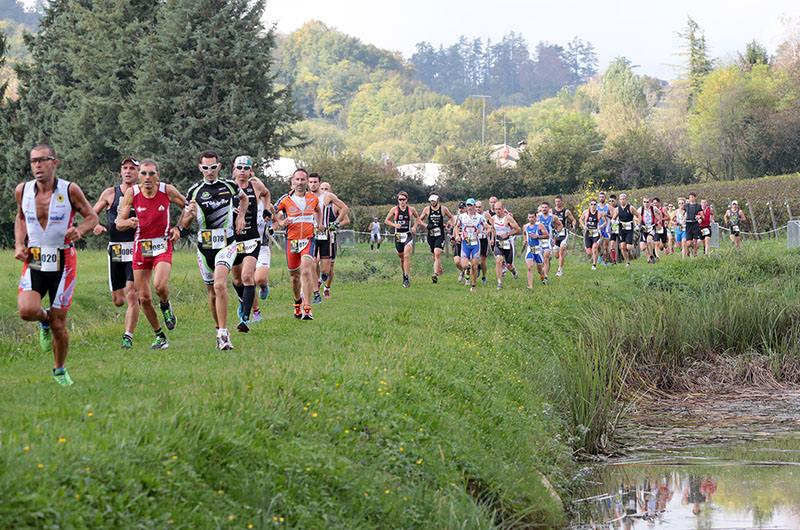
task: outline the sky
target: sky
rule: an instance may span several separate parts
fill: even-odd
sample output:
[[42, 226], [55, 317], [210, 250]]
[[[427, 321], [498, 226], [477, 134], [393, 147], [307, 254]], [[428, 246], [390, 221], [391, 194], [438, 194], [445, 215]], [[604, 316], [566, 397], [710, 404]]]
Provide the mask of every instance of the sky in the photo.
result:
[[497, 41], [510, 30], [522, 34], [532, 49], [539, 40], [564, 45], [575, 36], [592, 43], [597, 50], [601, 71], [614, 57], [625, 56], [638, 66], [637, 72], [669, 80], [679, 76], [684, 59], [680, 55], [681, 43], [677, 33], [685, 27], [689, 15], [703, 28], [711, 56], [731, 61], [753, 39], [760, 41], [772, 54], [786, 33], [785, 18], [800, 24], [800, 0], [768, 0], [756, 1], [734, 0], [674, 0], [651, 2], [643, 0], [592, 1], [558, 0], [496, 0], [492, 2], [472, 0], [410, 0], [383, 2], [372, 0], [325, 1], [321, 0], [267, 0], [266, 23], [276, 23], [278, 32], [289, 33], [311, 19], [317, 19], [367, 43], [402, 53], [408, 59], [414, 52], [416, 42], [427, 41], [436, 46], [453, 44], [460, 35]]

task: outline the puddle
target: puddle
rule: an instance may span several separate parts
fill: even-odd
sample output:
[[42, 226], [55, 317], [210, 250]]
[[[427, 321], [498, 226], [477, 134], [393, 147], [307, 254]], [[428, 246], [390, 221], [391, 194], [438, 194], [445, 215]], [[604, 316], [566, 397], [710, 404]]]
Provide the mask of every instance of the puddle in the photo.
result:
[[657, 400], [643, 400], [627, 412], [620, 425], [619, 439], [623, 440], [626, 454], [585, 468], [582, 473], [582, 488], [572, 503], [572, 529], [739, 529], [743, 528], [800, 529], [800, 393], [749, 392], [718, 396], [684, 394]]

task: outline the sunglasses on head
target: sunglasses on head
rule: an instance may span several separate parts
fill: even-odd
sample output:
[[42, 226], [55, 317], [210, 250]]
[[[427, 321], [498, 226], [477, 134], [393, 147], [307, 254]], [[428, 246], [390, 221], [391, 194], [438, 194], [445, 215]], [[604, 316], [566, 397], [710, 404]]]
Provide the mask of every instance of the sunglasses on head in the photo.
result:
[[219, 168], [220, 166], [218, 163], [217, 164], [205, 165], [200, 165], [200, 169], [203, 171], [215, 170]]
[[238, 165], [234, 167], [236, 168], [234, 169], [241, 170], [247, 170], [247, 171], [251, 170], [251, 166], [247, 165]]
[[48, 157], [39, 157], [30, 159], [30, 163], [32, 164], [37, 163], [41, 163], [49, 161], [55, 160], [55, 157], [51, 156], [46, 156]]

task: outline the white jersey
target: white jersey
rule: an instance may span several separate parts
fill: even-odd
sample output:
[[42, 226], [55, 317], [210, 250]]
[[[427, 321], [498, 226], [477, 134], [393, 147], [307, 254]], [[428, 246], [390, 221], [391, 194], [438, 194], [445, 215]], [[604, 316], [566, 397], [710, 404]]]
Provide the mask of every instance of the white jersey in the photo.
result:
[[24, 185], [21, 201], [21, 207], [26, 223], [29, 247], [46, 247], [65, 248], [72, 245], [66, 239], [66, 232], [72, 225], [74, 217], [74, 211], [69, 196], [69, 181], [56, 178], [55, 187], [51, 197], [48, 214], [48, 220], [45, 228], [41, 227], [36, 211], [35, 190], [36, 181], [29, 181]]
[[482, 215], [477, 213], [472, 215], [465, 213], [460, 213], [457, 218], [457, 222], [461, 231], [462, 240], [466, 241], [467, 245], [474, 245], [478, 244], [478, 240], [485, 229], [485, 219]]
[[507, 220], [507, 216], [500, 217], [496, 214], [492, 217], [494, 229], [497, 239], [503, 239], [509, 236], [512, 231], [511, 227]]
[[374, 235], [380, 235], [380, 223], [376, 222], [373, 222], [370, 226], [371, 234]]

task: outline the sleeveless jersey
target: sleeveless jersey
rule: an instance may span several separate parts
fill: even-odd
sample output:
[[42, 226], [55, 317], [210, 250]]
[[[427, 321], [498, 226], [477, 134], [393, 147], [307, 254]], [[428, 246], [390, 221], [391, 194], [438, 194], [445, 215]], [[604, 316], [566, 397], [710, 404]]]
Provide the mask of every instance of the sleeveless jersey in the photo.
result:
[[553, 231], [553, 224], [554, 216], [551, 214], [544, 215], [539, 213], [537, 217], [537, 222], [544, 224], [547, 233], [547, 237], [551, 235]]
[[[134, 240], [135, 231], [131, 230], [125, 230], [121, 231], [116, 228], [116, 219], [118, 215], [119, 202], [123, 196], [120, 185], [114, 186], [114, 197], [107, 211], [107, 223], [110, 243], [131, 242]], [[129, 213], [129, 218], [137, 216], [133, 206]]]
[[528, 223], [523, 228], [523, 232], [526, 238], [526, 243], [529, 250], [535, 247], [539, 246], [540, 240], [539, 241], [540, 232], [538, 224], [538, 220], [537, 223], [532, 224]]
[[431, 230], [436, 228], [443, 229], [444, 225], [444, 219], [441, 204], [438, 209], [434, 210], [433, 208], [430, 208], [428, 218], [427, 229], [430, 233]]
[[167, 237], [170, 227], [170, 219], [169, 214], [170, 200], [166, 192], [166, 183], [159, 183], [156, 193], [152, 198], [145, 197], [139, 185], [133, 186], [133, 207], [136, 212], [139, 221], [134, 240], [139, 241], [143, 239], [149, 239]]
[[626, 206], [619, 206], [617, 213], [619, 222], [625, 222], [625, 223], [633, 221], [634, 215], [631, 209], [631, 205], [627, 204]]
[[738, 226], [740, 221], [739, 210], [734, 211], [730, 209], [729, 222], [730, 227]]
[[512, 230], [507, 221], [505, 217], [501, 218], [494, 214], [493, 218], [493, 222], [495, 233], [498, 239], [502, 239], [510, 234]]
[[192, 186], [187, 192], [187, 201], [193, 200], [197, 202], [197, 222], [199, 230], [224, 228], [228, 237], [233, 236], [234, 214], [233, 200], [238, 194], [238, 187], [235, 182], [223, 179], [217, 179], [210, 183], [204, 180]]
[[599, 212], [594, 212], [596, 213], [589, 212], [587, 216], [586, 223], [587, 230], [591, 231], [593, 230], [597, 230], [598, 228]]
[[711, 221], [711, 209], [710, 207], [700, 211], [702, 215], [700, 222], [700, 227], [705, 228], [710, 227]]
[[607, 204], [602, 204], [598, 203], [597, 208], [598, 214], [602, 214], [605, 216], [601, 222], [599, 226], [606, 226], [609, 221], [609, 212], [610, 206]]
[[72, 246], [71, 242], [66, 240], [66, 232], [72, 225], [75, 213], [69, 198], [69, 190], [70, 182], [62, 179], [56, 179], [48, 211], [48, 221], [45, 228], [41, 227], [36, 211], [35, 197], [36, 193], [36, 180], [30, 181], [24, 185], [21, 201], [21, 209], [26, 221], [27, 234], [29, 247], [51, 247], [64, 248]]
[[685, 228], [687, 217], [686, 210], [677, 209], [675, 213], [675, 221], [676, 225], [682, 228]]
[[319, 204], [319, 200], [316, 195], [310, 192], [306, 192], [304, 196], [300, 197], [287, 194], [280, 198], [275, 207], [276, 212], [283, 211], [288, 222], [287, 233], [287, 239], [294, 240], [310, 239], [314, 237], [316, 217], [315, 214]]
[[461, 230], [462, 240], [466, 241], [468, 245], [476, 245], [480, 236], [484, 231], [485, 225], [485, 218], [480, 214], [471, 215], [467, 213], [461, 213], [458, 217], [459, 226]]
[[410, 232], [410, 221], [411, 219], [409, 207], [403, 210], [398, 206], [396, 212], [396, 218], [395, 222], [400, 225], [396, 230], [396, 233]]
[[[242, 190], [246, 195], [248, 199], [248, 208], [245, 214], [245, 227], [242, 232], [236, 235], [236, 241], [247, 241], [255, 239], [259, 239], [260, 235], [259, 231], [258, 220], [259, 202], [257, 199], [252, 183], [248, 182], [248, 187]], [[239, 193], [233, 199], [233, 210], [238, 216], [239, 212]]]
[[380, 233], [380, 224], [377, 222], [372, 222], [370, 230], [372, 235], [379, 235]]
[[689, 203], [685, 203], [686, 219], [686, 223], [697, 223], [696, 215], [702, 210], [700, 204], [696, 203], [693, 204]]

